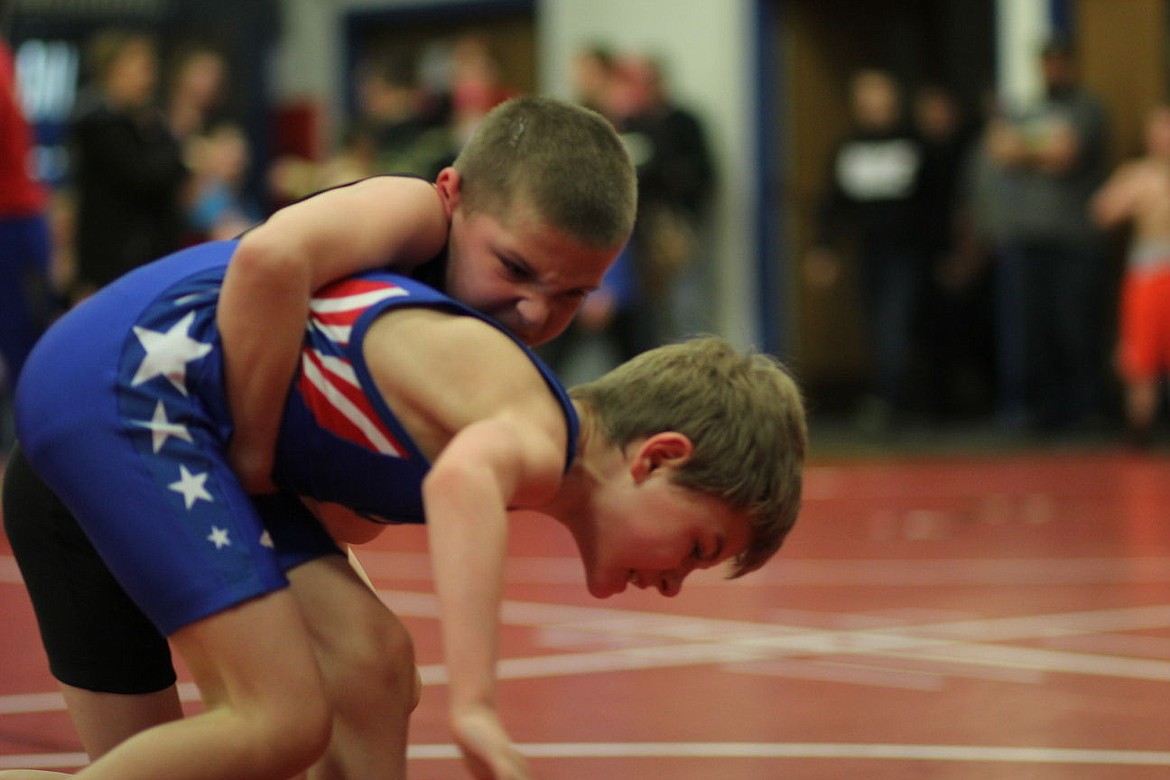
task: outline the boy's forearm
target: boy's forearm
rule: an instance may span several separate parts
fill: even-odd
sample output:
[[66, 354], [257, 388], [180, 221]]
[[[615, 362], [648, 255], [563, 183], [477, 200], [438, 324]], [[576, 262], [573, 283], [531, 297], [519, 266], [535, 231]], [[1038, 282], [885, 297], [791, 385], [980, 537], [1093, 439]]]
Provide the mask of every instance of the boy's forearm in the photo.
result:
[[428, 535], [437, 594], [439, 598], [445, 654], [448, 669], [452, 715], [477, 707], [495, 708], [498, 620], [507, 542], [507, 520], [502, 497], [487, 475], [482, 480], [464, 473], [458, 478], [446, 478], [443, 474], [425, 484], [424, 493], [428, 516]]
[[229, 402], [235, 427], [231, 448], [232, 462], [246, 487], [254, 491], [270, 489], [271, 468], [285, 399], [298, 365], [311, 294], [309, 268], [294, 258], [267, 252], [253, 246], [245, 239], [240, 245], [228, 268], [221, 293], [217, 317], [224, 348], [225, 371]]
[[351, 185], [281, 210], [241, 239], [227, 271], [219, 302], [218, 321], [224, 344], [228, 395], [236, 428], [229, 457], [249, 490], [271, 490], [270, 471], [285, 399], [298, 365], [312, 293], [328, 283], [363, 270], [386, 265], [404, 272], [441, 249], [446, 238], [444, 213], [432, 186], [421, 182], [407, 180]]

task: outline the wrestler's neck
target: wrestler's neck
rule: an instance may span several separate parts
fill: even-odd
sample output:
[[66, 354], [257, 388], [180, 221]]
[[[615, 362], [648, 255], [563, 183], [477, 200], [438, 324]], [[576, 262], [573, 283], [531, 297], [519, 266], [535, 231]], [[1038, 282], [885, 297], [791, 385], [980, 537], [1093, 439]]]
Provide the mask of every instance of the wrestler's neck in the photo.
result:
[[625, 462], [625, 454], [605, 436], [595, 416], [588, 407], [574, 400], [580, 422], [580, 430], [574, 459], [564, 477], [556, 495], [542, 511], [567, 523], [580, 518], [591, 511], [595, 496], [605, 484], [621, 475]]

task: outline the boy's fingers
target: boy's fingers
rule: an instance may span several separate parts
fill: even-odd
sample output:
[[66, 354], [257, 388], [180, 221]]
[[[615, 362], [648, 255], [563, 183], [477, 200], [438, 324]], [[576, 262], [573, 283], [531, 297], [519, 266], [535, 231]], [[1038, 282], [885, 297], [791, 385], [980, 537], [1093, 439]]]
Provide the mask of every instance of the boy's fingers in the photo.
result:
[[525, 758], [517, 751], [494, 713], [469, 713], [459, 717], [455, 724], [455, 738], [473, 775], [480, 780], [529, 780], [530, 776]]

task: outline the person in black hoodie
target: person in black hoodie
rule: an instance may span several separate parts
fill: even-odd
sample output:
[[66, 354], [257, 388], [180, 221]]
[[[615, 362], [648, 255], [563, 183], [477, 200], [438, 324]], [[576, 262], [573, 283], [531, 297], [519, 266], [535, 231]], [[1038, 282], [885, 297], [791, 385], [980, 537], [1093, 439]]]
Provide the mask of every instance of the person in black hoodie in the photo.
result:
[[922, 222], [922, 179], [924, 152], [921, 142], [904, 120], [901, 90], [891, 75], [875, 68], [857, 71], [850, 83], [850, 106], [855, 127], [839, 144], [833, 156], [829, 179], [819, 211], [816, 242], [805, 259], [806, 278], [813, 287], [828, 288], [841, 283], [841, 250], [848, 240], [854, 244], [866, 327], [873, 358], [874, 374], [870, 393], [859, 409], [858, 422], [868, 429], [884, 430], [904, 405], [906, 377], [912, 349], [914, 316], [924, 269]]
[[180, 144], [169, 128], [165, 116], [155, 99], [158, 71], [156, 41], [148, 34], [125, 30], [105, 30], [95, 35], [88, 47], [94, 91], [83, 95], [69, 130], [71, 182], [76, 205], [73, 244], [77, 267], [71, 298], [79, 300], [134, 268], [179, 248], [183, 239], [182, 195], [188, 176]]

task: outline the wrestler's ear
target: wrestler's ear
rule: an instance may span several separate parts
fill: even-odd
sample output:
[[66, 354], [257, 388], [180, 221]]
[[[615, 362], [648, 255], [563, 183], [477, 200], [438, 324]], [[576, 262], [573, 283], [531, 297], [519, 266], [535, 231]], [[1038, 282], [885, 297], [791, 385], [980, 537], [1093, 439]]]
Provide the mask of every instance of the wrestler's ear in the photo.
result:
[[664, 431], [652, 435], [635, 445], [629, 464], [630, 473], [635, 483], [641, 483], [661, 467], [667, 467], [671, 469], [678, 469], [690, 459], [694, 450], [694, 446], [689, 437], [682, 433], [673, 431]]
[[435, 182], [435, 186], [445, 210], [448, 221], [459, 205], [461, 193], [461, 175], [454, 167], [445, 167], [438, 175]]

